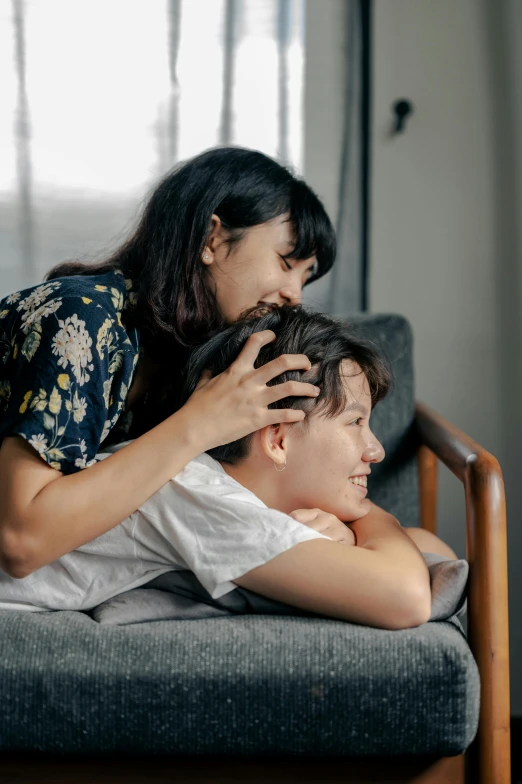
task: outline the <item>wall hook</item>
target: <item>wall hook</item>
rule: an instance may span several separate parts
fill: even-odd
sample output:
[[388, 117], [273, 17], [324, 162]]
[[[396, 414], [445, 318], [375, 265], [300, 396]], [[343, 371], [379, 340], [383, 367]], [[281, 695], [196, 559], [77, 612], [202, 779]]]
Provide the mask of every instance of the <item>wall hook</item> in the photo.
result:
[[398, 99], [392, 106], [392, 110], [394, 114], [394, 121], [391, 133], [392, 136], [404, 131], [406, 120], [414, 111], [414, 106], [408, 99]]

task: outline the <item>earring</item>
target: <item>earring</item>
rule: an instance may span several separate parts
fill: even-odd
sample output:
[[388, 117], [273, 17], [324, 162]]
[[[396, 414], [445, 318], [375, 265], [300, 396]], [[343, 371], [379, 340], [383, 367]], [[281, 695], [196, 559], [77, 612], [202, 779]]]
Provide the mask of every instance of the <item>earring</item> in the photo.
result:
[[209, 258], [208, 255], [209, 254], [204, 254], [203, 258], [206, 260]]
[[284, 463], [282, 468], [277, 468], [277, 465], [275, 461], [274, 460], [273, 466], [274, 464], [274, 468], [277, 472], [281, 472], [285, 470], [286, 466], [286, 456], [284, 459]]

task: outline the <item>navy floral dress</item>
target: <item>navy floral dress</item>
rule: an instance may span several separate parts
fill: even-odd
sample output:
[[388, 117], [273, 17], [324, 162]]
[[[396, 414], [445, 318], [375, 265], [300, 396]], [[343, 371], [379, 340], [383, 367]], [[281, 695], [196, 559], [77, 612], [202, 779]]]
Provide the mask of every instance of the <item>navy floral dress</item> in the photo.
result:
[[97, 275], [63, 277], [11, 294], [0, 301], [0, 443], [6, 436], [18, 435], [24, 438], [49, 465], [65, 474], [71, 474], [93, 464], [100, 445], [117, 423], [122, 437], [129, 425], [124, 414], [125, 403], [140, 354], [140, 334], [137, 328], [126, 330], [122, 322], [123, 311], [135, 302], [132, 281], [116, 270]]

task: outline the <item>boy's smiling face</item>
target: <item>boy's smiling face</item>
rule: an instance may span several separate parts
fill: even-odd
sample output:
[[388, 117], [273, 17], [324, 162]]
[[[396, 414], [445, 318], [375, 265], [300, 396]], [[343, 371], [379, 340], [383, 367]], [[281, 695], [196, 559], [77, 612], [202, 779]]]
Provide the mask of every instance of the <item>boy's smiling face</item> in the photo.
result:
[[[341, 362], [341, 378], [346, 395], [346, 409], [336, 417], [327, 417], [320, 413], [309, 414], [307, 426], [301, 423], [269, 426], [255, 433], [249, 456], [239, 465], [232, 467], [224, 465], [225, 470], [261, 498], [267, 506], [289, 513], [297, 509], [316, 508], [335, 515], [341, 520], [349, 522], [364, 516], [370, 510], [365, 485], [372, 463], [380, 462], [384, 456], [384, 449], [370, 429], [371, 397], [369, 383], [357, 364], [350, 360]], [[285, 471], [276, 472], [273, 467], [282, 468], [286, 458]]]

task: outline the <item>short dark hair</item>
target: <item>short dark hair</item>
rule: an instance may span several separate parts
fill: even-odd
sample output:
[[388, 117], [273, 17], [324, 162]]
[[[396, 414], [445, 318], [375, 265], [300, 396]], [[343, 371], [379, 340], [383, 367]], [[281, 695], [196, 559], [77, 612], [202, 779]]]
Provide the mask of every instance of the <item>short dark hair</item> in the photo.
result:
[[[256, 369], [283, 354], [305, 354], [313, 365], [309, 371], [289, 371], [281, 374], [269, 382], [269, 386], [295, 380], [316, 384], [322, 389], [317, 398], [290, 396], [270, 404], [268, 408], [301, 408], [307, 415], [304, 420], [306, 424], [309, 415], [315, 412], [328, 417], [338, 416], [346, 405], [345, 393], [340, 374], [340, 365], [343, 360], [354, 360], [368, 380], [373, 406], [386, 395], [391, 385], [391, 371], [385, 359], [374, 344], [359, 337], [347, 323], [298, 305], [286, 305], [279, 307], [265, 307], [259, 316], [259, 308], [253, 308], [243, 314], [242, 318], [227, 328], [213, 335], [208, 341], [193, 352], [185, 370], [185, 384], [183, 392], [183, 403], [191, 395], [202, 372], [208, 368], [214, 376], [224, 371], [236, 359], [249, 336], [255, 332], [269, 329], [275, 332], [276, 340], [262, 347], [255, 363]], [[251, 434], [235, 441], [206, 451], [210, 456], [225, 463], [236, 464], [248, 455], [252, 438]]]

